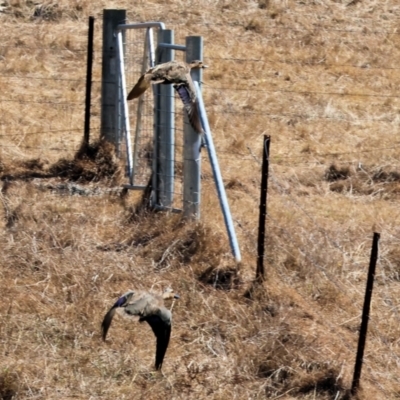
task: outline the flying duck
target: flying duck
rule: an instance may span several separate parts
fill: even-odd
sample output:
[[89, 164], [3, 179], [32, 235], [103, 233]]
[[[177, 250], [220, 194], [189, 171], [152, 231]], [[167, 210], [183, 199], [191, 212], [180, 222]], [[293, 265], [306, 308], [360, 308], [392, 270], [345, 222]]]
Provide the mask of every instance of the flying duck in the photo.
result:
[[107, 313], [104, 318], [101, 326], [102, 332], [102, 337], [105, 342], [106, 336], [117, 308], [122, 308], [125, 313], [132, 316], [139, 316], [139, 322], [147, 321], [157, 339], [155, 365], [156, 370], [161, 369], [163, 361], [169, 342], [171, 331], [171, 322], [172, 316], [171, 311], [164, 306], [164, 299], [179, 299], [179, 295], [173, 293], [172, 289], [168, 288], [161, 295], [150, 292], [129, 290], [119, 298]]
[[190, 73], [191, 69], [207, 68], [208, 66], [203, 64], [203, 62], [198, 60], [194, 60], [189, 64], [176, 61], [172, 61], [160, 64], [150, 69], [140, 77], [138, 81], [127, 96], [127, 100], [131, 100], [139, 97], [153, 84], [172, 84], [179, 95], [183, 103], [188, 115], [190, 124], [197, 133], [202, 134], [203, 130], [200, 119], [198, 108], [198, 102], [196, 92]]

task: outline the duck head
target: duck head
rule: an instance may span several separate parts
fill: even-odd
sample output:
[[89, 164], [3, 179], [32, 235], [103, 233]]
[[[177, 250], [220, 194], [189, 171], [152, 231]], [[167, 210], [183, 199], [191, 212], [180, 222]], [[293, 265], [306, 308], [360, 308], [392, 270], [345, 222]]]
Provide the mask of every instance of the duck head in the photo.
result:
[[172, 288], [169, 287], [165, 289], [163, 293], [163, 298], [166, 299], [171, 299], [171, 298], [175, 299], [179, 299], [181, 297], [173, 291]]
[[199, 69], [208, 68], [208, 65], [206, 65], [200, 60], [192, 60], [189, 65], [191, 68], [192, 69]]

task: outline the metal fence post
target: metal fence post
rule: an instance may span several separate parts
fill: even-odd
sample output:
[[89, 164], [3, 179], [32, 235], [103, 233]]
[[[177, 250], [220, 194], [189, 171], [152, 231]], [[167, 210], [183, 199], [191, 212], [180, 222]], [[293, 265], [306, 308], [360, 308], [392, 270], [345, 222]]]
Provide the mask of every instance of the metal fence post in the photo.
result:
[[126, 10], [104, 10], [103, 19], [103, 39], [102, 62], [102, 77], [101, 100], [101, 136], [117, 146], [118, 141], [115, 116], [116, 112], [116, 100], [118, 93], [118, 75], [117, 52], [116, 38], [114, 34], [117, 26], [126, 20]]
[[[154, 152], [156, 160], [155, 165], [155, 178], [153, 181], [156, 193], [155, 206], [168, 208], [172, 207], [174, 187], [174, 151], [175, 147], [174, 128], [174, 90], [172, 85], [154, 85], [155, 97], [155, 150]], [[174, 50], [165, 48], [157, 48], [156, 65], [174, 60]], [[163, 43], [174, 44], [174, 30], [158, 30], [157, 43]]]
[[120, 99], [118, 106], [118, 110], [122, 111], [122, 115], [123, 121], [122, 125], [124, 129], [125, 134], [127, 157], [127, 172], [129, 177], [129, 181], [131, 186], [133, 185], [133, 162], [131, 148], [131, 138], [130, 127], [129, 114], [127, 100], [127, 95], [125, 75], [124, 57], [123, 42], [123, 32], [121, 31], [116, 32], [117, 55], [118, 55], [117, 59], [120, 72], [119, 81], [118, 79], [119, 86], [118, 95]]
[[[202, 137], [192, 128], [185, 112], [184, 121], [184, 143], [183, 156], [184, 160], [183, 171], [184, 178], [183, 189], [183, 210], [185, 217], [199, 219], [200, 215], [201, 181], [201, 161], [200, 154]], [[203, 60], [203, 38], [200, 36], [188, 36], [186, 39], [186, 62], [189, 63], [194, 60]], [[192, 79], [200, 84], [202, 79], [202, 69], [193, 69], [191, 72]]]
[[264, 135], [263, 142], [263, 158], [262, 165], [261, 188], [260, 198], [259, 215], [258, 234], [257, 257], [256, 280], [260, 282], [265, 278], [264, 260], [265, 240], [265, 229], [267, 210], [267, 197], [268, 185], [269, 163], [270, 136]]
[[[142, 122], [143, 116], [144, 100], [145, 96], [140, 96], [137, 103], [136, 118], [136, 123], [134, 139], [133, 154], [133, 173], [132, 171], [133, 178], [133, 182], [135, 182], [135, 176], [137, 173], [137, 169], [139, 148], [139, 144], [141, 140], [142, 134]], [[152, 40], [150, 33], [152, 30], [152, 28], [146, 28], [145, 39], [143, 50], [143, 55], [141, 71], [142, 76], [149, 68], [151, 66], [149, 58], [149, 54], [150, 40]]]
[[377, 260], [378, 256], [378, 244], [380, 237], [380, 233], [374, 232], [368, 274], [365, 295], [359, 338], [357, 353], [351, 390], [351, 394], [354, 395], [357, 393], [359, 386], [361, 374], [364, 353], [367, 334], [371, 301]]
[[91, 100], [92, 77], [93, 55], [93, 49], [94, 27], [94, 17], [90, 16], [89, 19], [88, 35], [87, 54], [87, 61], [86, 82], [85, 105], [84, 135], [84, 145], [89, 145], [90, 127]]

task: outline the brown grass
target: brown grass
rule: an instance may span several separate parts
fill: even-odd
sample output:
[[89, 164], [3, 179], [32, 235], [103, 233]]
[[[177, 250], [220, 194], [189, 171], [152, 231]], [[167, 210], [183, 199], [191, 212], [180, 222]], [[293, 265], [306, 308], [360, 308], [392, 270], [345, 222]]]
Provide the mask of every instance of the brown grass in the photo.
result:
[[[400, 244], [399, 213], [400, 175], [398, 135], [400, 37], [397, 31], [400, 9], [395, 1], [210, 1], [156, 0], [117, 4], [127, 9], [130, 22], [161, 20], [175, 32], [176, 43], [183, 43], [186, 35], [203, 35], [205, 60], [210, 67], [204, 74], [203, 93], [242, 254], [242, 263], [234, 263], [205, 150], [203, 165], [201, 222], [187, 222], [177, 215], [139, 208], [142, 193], [123, 191], [125, 163], [117, 158], [113, 147], [99, 139], [99, 117], [102, 9], [111, 5], [105, 2], [66, 1], [37, 3], [14, 0], [1, 5], [0, 81], [2, 86], [0, 140], [0, 399], [308, 399], [344, 399], [349, 398], [373, 230], [381, 232], [380, 250], [359, 399], [394, 399], [400, 396], [399, 366]], [[170, 284], [182, 297], [174, 305], [173, 334], [161, 374], [153, 372], [154, 340], [149, 327], [116, 317], [106, 342], [101, 341], [100, 326], [103, 315], [118, 296], [129, 288], [161, 290]], [[254, 284], [262, 140], [263, 134], [272, 135], [265, 265], [267, 276], [263, 285]], [[87, 20], [89, 15], [96, 16], [91, 145], [82, 149]]]

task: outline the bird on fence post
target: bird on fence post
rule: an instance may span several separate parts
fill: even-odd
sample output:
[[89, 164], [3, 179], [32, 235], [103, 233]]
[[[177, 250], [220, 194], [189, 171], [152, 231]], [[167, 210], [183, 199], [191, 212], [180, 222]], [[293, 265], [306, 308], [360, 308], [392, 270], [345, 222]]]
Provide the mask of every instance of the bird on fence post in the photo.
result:
[[189, 118], [189, 121], [195, 131], [200, 134], [204, 133], [202, 126], [198, 106], [198, 101], [195, 88], [190, 73], [191, 69], [207, 68], [208, 66], [203, 64], [201, 60], [194, 60], [188, 64], [184, 62], [172, 61], [160, 64], [150, 69], [144, 74], [139, 79], [128, 95], [126, 100], [131, 100], [139, 97], [153, 84], [172, 84], [179, 95], [183, 103]]
[[167, 288], [162, 295], [156, 294], [151, 292], [130, 290], [121, 296], [115, 303], [107, 313], [104, 318], [101, 327], [103, 340], [105, 340], [113, 318], [118, 308], [122, 309], [125, 314], [139, 317], [139, 322], [146, 322], [150, 325], [157, 340], [156, 346], [155, 369], [160, 370], [162, 366], [164, 357], [170, 340], [172, 315], [170, 311], [164, 305], [164, 300], [169, 299], [179, 299], [179, 295], [173, 293], [172, 288]]

